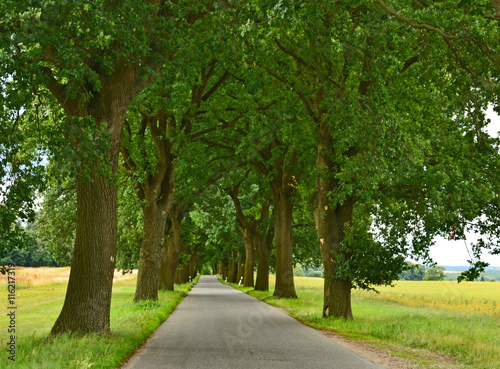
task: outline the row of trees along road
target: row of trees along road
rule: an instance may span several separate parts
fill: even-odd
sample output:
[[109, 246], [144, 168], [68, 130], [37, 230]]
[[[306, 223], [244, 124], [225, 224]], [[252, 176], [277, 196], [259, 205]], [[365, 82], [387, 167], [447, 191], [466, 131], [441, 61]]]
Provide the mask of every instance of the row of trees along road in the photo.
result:
[[[114, 268], [140, 266], [135, 301], [157, 298], [157, 288], [172, 288], [179, 263], [199, 270], [201, 257], [231, 279], [243, 276], [245, 285], [252, 286], [256, 255], [258, 270], [256, 289], [268, 289], [268, 268], [276, 270], [276, 296], [296, 298], [292, 264], [322, 261], [325, 281], [323, 315], [352, 319], [350, 290], [391, 283], [406, 266], [405, 257], [427, 260], [433, 237], [451, 232], [458, 239], [475, 230], [484, 236], [472, 248], [477, 258], [484, 249], [500, 253], [495, 237], [499, 235], [499, 141], [488, 136], [484, 111], [490, 103], [498, 110], [500, 4], [495, 0], [469, 2], [389, 1], [248, 1], [240, 4], [229, 0], [114, 2], [35, 2], [5, 0], [0, 6], [2, 13], [0, 47], [2, 87], [0, 153], [2, 248], [15, 247], [23, 239], [14, 220], [33, 220], [32, 204], [36, 193], [47, 187], [45, 219], [59, 208], [54, 205], [62, 195], [76, 194], [76, 206], [64, 237], [72, 239], [70, 230], [75, 232], [70, 277], [64, 305], [51, 334], [66, 332], [109, 332], [109, 312]], [[477, 260], [464, 277], [473, 279], [486, 264]], [[71, 251], [66, 241], [57, 243], [47, 226], [48, 244]], [[65, 202], [64, 210], [71, 212], [71, 203]], [[41, 165], [46, 156], [51, 165]]]

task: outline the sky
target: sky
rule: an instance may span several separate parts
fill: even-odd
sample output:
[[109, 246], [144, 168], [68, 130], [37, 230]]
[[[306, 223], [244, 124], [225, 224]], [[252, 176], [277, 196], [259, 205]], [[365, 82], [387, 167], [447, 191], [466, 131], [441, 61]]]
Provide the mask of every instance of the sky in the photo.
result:
[[[470, 251], [470, 244], [476, 240], [477, 236], [473, 234], [469, 234], [466, 241], [462, 240], [450, 241], [440, 237], [436, 240], [436, 245], [430, 248], [430, 254], [433, 259], [438, 265], [447, 266], [468, 266], [467, 262], [470, 258], [466, 247], [468, 247]], [[491, 105], [486, 114], [491, 121], [487, 128], [489, 134], [494, 137], [498, 137], [500, 129], [500, 117], [493, 110]], [[500, 255], [491, 255], [485, 251], [482, 256], [482, 260], [489, 263], [492, 266], [500, 267]]]

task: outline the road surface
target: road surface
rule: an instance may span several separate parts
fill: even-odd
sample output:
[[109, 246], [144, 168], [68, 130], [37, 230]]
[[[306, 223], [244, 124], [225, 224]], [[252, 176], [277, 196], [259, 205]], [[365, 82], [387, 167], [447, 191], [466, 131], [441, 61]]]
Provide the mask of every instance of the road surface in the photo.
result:
[[358, 354], [336, 343], [330, 339], [272, 307], [227, 285], [220, 283], [215, 276], [201, 276], [198, 283], [167, 320], [150, 338], [146, 343], [121, 369], [183, 368], [187, 369], [208, 368], [227, 369], [270, 368], [298, 368], [379, 369], [383, 367]]

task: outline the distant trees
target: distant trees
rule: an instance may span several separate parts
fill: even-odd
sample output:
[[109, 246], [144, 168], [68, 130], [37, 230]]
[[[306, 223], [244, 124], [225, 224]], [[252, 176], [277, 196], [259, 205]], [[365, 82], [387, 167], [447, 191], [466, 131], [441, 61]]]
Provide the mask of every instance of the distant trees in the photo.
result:
[[445, 279], [446, 275], [444, 272], [445, 268], [442, 266], [432, 266], [427, 268], [420, 264], [415, 264], [410, 262], [406, 262], [408, 268], [402, 272], [399, 276], [398, 280], [417, 281], [441, 281]]
[[33, 267], [37, 267], [46, 266], [50, 267], [57, 266], [61, 266], [55, 261], [50, 252], [46, 249], [46, 244], [39, 239], [37, 235], [37, 227], [36, 223], [28, 223], [26, 226], [18, 225], [20, 230], [22, 231], [23, 241], [23, 246], [18, 246], [4, 250], [4, 253], [0, 260], [1, 265], [13, 264], [18, 266]]
[[441, 281], [445, 279], [445, 274], [444, 272], [445, 268], [441, 266], [438, 266], [434, 267], [430, 267], [426, 269], [425, 274], [423, 280], [428, 281]]
[[408, 269], [404, 270], [399, 276], [399, 280], [409, 280], [416, 281], [423, 280], [423, 279], [425, 275], [425, 268], [423, 265], [411, 263], [412, 262], [407, 262]]

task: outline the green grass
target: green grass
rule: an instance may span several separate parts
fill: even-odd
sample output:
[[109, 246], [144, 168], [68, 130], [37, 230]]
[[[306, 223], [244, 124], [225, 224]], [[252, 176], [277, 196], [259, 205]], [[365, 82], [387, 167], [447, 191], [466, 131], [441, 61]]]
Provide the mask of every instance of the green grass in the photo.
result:
[[[18, 307], [16, 319], [16, 362], [9, 361], [7, 350], [2, 349], [0, 359], [0, 368], [54, 369], [69, 368], [81, 369], [88, 368], [116, 368], [128, 357], [133, 350], [141, 345], [147, 338], [170, 314], [182, 300], [195, 282], [177, 286], [175, 291], [159, 291], [159, 302], [133, 303], [136, 281], [135, 277], [114, 281], [111, 311], [111, 335], [92, 334], [79, 337], [68, 334], [52, 337], [48, 335], [63, 305], [67, 282], [53, 282], [16, 290], [16, 303]], [[6, 347], [8, 340], [7, 330], [2, 328], [4, 332], [0, 336], [0, 347]], [[6, 316], [2, 313], [1, 327], [8, 327]], [[7, 297], [5, 292], [5, 298], [1, 299], [7, 308]]]
[[500, 299], [500, 283], [484, 282], [473, 282], [459, 285], [455, 282], [398, 282], [395, 288], [381, 288], [378, 295], [372, 292], [353, 291], [352, 306], [355, 321], [330, 318], [325, 319], [321, 318], [323, 298], [323, 280], [318, 278], [296, 277], [296, 288], [299, 299], [279, 299], [271, 296], [274, 286], [274, 278], [270, 278], [271, 292], [258, 292], [248, 288], [236, 287], [270, 304], [286, 310], [294, 317], [315, 328], [335, 331], [349, 338], [366, 341], [375, 346], [386, 348], [394, 355], [413, 359], [425, 366], [435, 365], [435, 359], [430, 361], [430, 352], [453, 357], [457, 363], [464, 367], [479, 369], [498, 369], [500, 353], [500, 321], [496, 304]]

